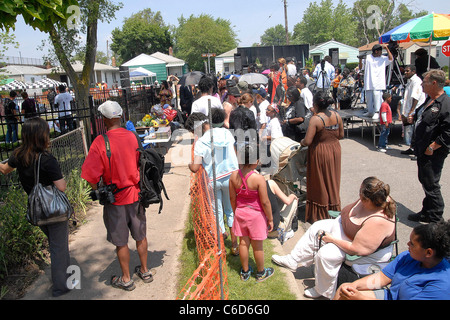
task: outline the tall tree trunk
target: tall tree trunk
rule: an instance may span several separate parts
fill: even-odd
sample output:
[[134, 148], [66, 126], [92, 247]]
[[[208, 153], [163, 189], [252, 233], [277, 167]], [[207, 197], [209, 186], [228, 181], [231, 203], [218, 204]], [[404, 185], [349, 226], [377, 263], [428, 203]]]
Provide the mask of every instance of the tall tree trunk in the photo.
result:
[[77, 75], [70, 62], [69, 58], [61, 44], [61, 40], [56, 28], [53, 26], [50, 32], [50, 38], [54, 47], [57, 57], [66, 73], [71, 81], [78, 105], [79, 110], [78, 111], [83, 119], [87, 142], [89, 146], [91, 142], [91, 127], [89, 103], [90, 87], [90, 82], [91, 76], [94, 71], [97, 48], [97, 36], [99, 9], [99, 4], [97, 0], [90, 3], [87, 27], [86, 49], [84, 65], [81, 75]]

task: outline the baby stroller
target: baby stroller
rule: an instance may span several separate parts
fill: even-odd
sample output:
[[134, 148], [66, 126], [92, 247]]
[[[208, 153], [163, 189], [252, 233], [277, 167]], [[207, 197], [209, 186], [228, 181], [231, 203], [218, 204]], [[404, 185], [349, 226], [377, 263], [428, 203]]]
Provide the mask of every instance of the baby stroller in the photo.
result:
[[287, 195], [295, 193], [299, 201], [295, 201], [287, 207], [284, 203], [280, 212], [281, 218], [279, 228], [280, 238], [280, 242], [284, 242], [284, 235], [288, 232], [297, 230], [297, 215], [298, 207], [303, 205], [306, 198], [306, 170], [307, 148], [302, 148], [298, 142], [286, 137], [281, 137], [274, 140], [271, 144], [270, 148], [271, 156], [271, 160], [275, 167], [275, 173], [271, 175], [271, 179], [276, 182], [280, 189]]

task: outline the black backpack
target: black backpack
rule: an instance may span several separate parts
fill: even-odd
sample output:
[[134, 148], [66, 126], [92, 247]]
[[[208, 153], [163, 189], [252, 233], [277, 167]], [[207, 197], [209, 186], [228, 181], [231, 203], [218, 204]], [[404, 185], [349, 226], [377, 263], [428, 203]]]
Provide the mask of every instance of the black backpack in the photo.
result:
[[[140, 164], [140, 183], [139, 202], [142, 207], [147, 208], [152, 204], [160, 203], [158, 215], [161, 213], [163, 206], [163, 200], [161, 194], [162, 190], [167, 200], [169, 200], [165, 187], [162, 180], [164, 172], [165, 157], [154, 150], [150, 148], [146, 149], [143, 148], [140, 138], [137, 133], [133, 131], [138, 141], [139, 148], [137, 149], [140, 153], [139, 166]], [[107, 135], [103, 134], [105, 142], [108, 158], [110, 158], [109, 143]], [[119, 189], [115, 193], [120, 191], [124, 189]]]
[[158, 215], [161, 213], [163, 206], [163, 199], [160, 193], [163, 191], [166, 199], [170, 200], [167, 194], [163, 181], [165, 157], [151, 148], [144, 149], [140, 138], [137, 133], [133, 131], [138, 141], [139, 148], [137, 149], [140, 153], [140, 191], [139, 195], [140, 203], [144, 208], [148, 208], [150, 204], [160, 203]]
[[7, 119], [15, 119], [15, 117], [14, 113], [16, 105], [15, 105], [14, 101], [8, 98], [5, 98], [4, 101], [4, 112]]

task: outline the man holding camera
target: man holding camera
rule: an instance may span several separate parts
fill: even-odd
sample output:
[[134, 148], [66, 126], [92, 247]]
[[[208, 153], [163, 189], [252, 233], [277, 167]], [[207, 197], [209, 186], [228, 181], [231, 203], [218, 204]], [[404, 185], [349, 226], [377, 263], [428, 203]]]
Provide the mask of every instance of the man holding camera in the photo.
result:
[[[88, 155], [82, 167], [81, 177], [89, 183], [93, 190], [92, 196], [94, 200], [98, 199], [104, 206], [103, 213], [104, 222], [107, 232], [107, 240], [116, 246], [116, 251], [122, 272], [122, 276], [112, 276], [111, 281], [112, 286], [129, 291], [135, 288], [129, 269], [130, 255], [128, 245], [128, 239], [130, 231], [136, 245], [141, 265], [134, 270], [145, 283], [153, 281], [153, 275], [147, 268], [147, 255], [148, 245], [146, 235], [146, 222], [145, 209], [139, 205], [140, 180], [138, 142], [134, 133], [121, 127], [122, 109], [118, 103], [113, 101], [107, 101], [97, 109], [102, 115], [107, 131], [107, 142], [103, 136], [98, 136], [93, 142]], [[107, 148], [111, 151], [108, 157]]]

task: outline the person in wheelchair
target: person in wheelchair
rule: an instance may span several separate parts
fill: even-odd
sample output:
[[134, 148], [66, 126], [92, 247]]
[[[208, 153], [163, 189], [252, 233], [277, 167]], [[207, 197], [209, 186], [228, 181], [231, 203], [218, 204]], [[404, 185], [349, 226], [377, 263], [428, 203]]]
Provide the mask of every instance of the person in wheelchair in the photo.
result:
[[402, 253], [393, 261], [379, 272], [357, 280], [351, 283], [345, 283], [340, 286], [334, 298], [336, 300], [450, 300], [450, 221], [444, 222], [443, 220], [437, 223], [416, 226], [411, 233], [407, 251]]
[[364, 256], [370, 256], [370, 259], [387, 261], [391, 258], [392, 252], [391, 244], [395, 239], [395, 222], [396, 204], [390, 195], [390, 186], [375, 177], [367, 177], [362, 183], [360, 188], [359, 199], [355, 202], [345, 207], [337, 219], [326, 219], [315, 222], [304, 234], [290, 253], [284, 256], [272, 255], [272, 261], [278, 265], [295, 272], [299, 265], [306, 267], [314, 264], [315, 286], [305, 290], [305, 296], [312, 298], [323, 296], [332, 299], [336, 291], [338, 274], [342, 264], [346, 260], [346, 254]]

